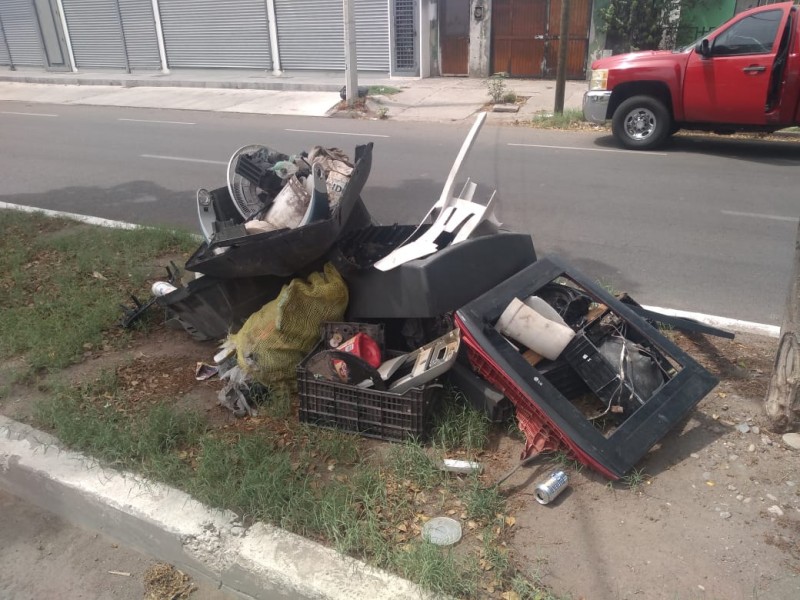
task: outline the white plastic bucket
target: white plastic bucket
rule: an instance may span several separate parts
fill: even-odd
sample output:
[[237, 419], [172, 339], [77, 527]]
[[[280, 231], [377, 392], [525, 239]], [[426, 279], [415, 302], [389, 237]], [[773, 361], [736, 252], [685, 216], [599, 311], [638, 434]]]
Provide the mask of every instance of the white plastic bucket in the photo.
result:
[[555, 361], [575, 335], [574, 331], [567, 326], [548, 319], [515, 297], [501, 315], [495, 327], [500, 333], [509, 337], [544, 357]]

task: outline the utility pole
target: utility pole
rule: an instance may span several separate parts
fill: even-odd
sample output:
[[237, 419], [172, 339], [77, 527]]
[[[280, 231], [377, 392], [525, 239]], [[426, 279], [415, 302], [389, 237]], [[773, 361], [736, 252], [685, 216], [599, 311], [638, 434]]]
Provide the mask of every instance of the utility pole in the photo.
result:
[[561, 16], [557, 65], [556, 84], [554, 113], [559, 114], [563, 114], [564, 104], [566, 73], [566, 67], [568, 52], [569, 22], [570, 0], [561, 0]]
[[357, 98], [358, 94], [357, 59], [356, 52], [356, 38], [355, 21], [353, 9], [353, 0], [343, 0], [344, 28], [346, 79], [346, 101], [349, 108], [353, 107]]

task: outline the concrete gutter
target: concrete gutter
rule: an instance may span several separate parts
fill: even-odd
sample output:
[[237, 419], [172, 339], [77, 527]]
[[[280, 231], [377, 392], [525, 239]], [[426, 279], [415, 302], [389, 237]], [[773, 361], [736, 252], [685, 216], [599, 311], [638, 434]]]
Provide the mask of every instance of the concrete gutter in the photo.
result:
[[102, 468], [97, 462], [77, 453], [63, 449], [54, 437], [0, 415], [0, 487], [17, 496], [80, 526], [106, 534], [133, 548], [191, 574], [217, 583], [220, 589], [240, 598], [285, 598], [293, 600], [351, 600], [356, 597], [377, 600], [418, 600], [432, 597], [412, 583], [341, 555], [330, 549], [277, 528], [259, 523], [245, 528], [233, 512], [210, 509], [180, 491], [135, 475]]

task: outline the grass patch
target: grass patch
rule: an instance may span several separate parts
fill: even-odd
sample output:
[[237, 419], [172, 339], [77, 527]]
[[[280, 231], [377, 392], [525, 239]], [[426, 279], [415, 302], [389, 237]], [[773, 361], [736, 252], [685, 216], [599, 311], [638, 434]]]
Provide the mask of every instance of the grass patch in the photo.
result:
[[89, 226], [62, 219], [53, 219], [42, 215], [0, 211], [0, 227], [5, 232], [0, 245], [0, 271], [3, 275], [0, 285], [0, 302], [5, 307], [0, 313], [0, 359], [24, 355], [29, 372], [58, 369], [79, 361], [86, 351], [112, 342], [120, 335], [116, 331], [110, 336], [103, 334], [115, 325], [121, 315], [120, 305], [131, 292], [143, 297], [149, 296], [147, 283], [153, 269], [151, 261], [168, 253], [189, 251], [196, 243], [188, 234], [160, 229], [115, 230]]
[[466, 488], [462, 494], [462, 500], [466, 508], [469, 517], [478, 520], [485, 522], [490, 522], [496, 518], [496, 516], [505, 512], [506, 506], [505, 498], [501, 494], [497, 486], [492, 486], [486, 487], [478, 476], [471, 476], [469, 480]]
[[178, 453], [197, 444], [204, 434], [206, 427], [204, 419], [194, 412], [176, 412], [164, 403], [154, 405], [139, 419], [131, 419], [115, 405], [120, 396], [115, 376], [106, 374], [97, 381], [77, 388], [67, 387], [56, 389], [50, 398], [35, 405], [34, 417], [38, 424], [54, 432], [59, 439], [69, 446], [89, 454], [106, 464], [138, 471], [161, 481], [178, 485], [185, 482], [188, 472], [187, 465]]
[[458, 556], [451, 550], [441, 548], [428, 542], [417, 541], [396, 552], [393, 563], [400, 574], [406, 578], [418, 581], [421, 585], [435, 593], [460, 598], [465, 597], [469, 598], [478, 597], [479, 570], [476, 560]]
[[577, 473], [581, 472], [584, 466], [584, 465], [575, 459], [568, 453], [563, 451], [557, 451], [550, 456], [550, 462], [555, 465], [562, 468], [571, 470]]
[[554, 129], [573, 129], [579, 126], [585, 125], [587, 122], [584, 120], [582, 111], [577, 109], [565, 109], [562, 114], [544, 113], [533, 117], [529, 123], [534, 127]]
[[372, 85], [374, 86], [369, 86], [368, 95], [393, 95], [401, 92], [402, 91], [398, 88], [390, 86], [378, 85]]
[[423, 489], [430, 489], [443, 482], [444, 476], [441, 470], [436, 466], [420, 443], [414, 440], [400, 444], [396, 444], [391, 447], [388, 456], [388, 464], [390, 468], [399, 479], [409, 480]]
[[636, 492], [649, 479], [649, 475], [645, 474], [643, 469], [634, 469], [629, 473], [621, 478], [622, 483], [628, 487], [631, 491]]
[[[498, 590], [522, 590], [524, 580], [517, 572], [500, 537], [506, 533], [503, 521], [505, 502], [496, 488], [485, 488], [477, 475], [464, 480], [461, 502], [469, 517], [487, 525], [477, 546], [466, 541], [451, 549], [438, 547], [420, 539], [421, 524], [457, 500], [422, 446], [415, 441], [391, 445], [386, 465], [373, 463], [362, 455], [360, 438], [341, 432], [296, 425], [283, 421], [280, 428], [243, 432], [211, 429], [200, 414], [179, 412], [163, 403], [131, 409], [125, 405], [125, 391], [114, 373], [105, 373], [89, 386], [55, 388], [50, 398], [37, 404], [34, 417], [38, 424], [50, 430], [68, 445], [96, 457], [106, 464], [140, 472], [151, 478], [182, 488], [204, 503], [238, 512], [248, 523], [257, 520], [272, 523], [315, 540], [326, 541], [341, 552], [394, 571], [433, 592], [460, 598], [481, 598], [485, 575]], [[431, 502], [440, 494], [450, 494], [450, 501]], [[525, 590], [541, 589], [529, 583]]]
[[445, 390], [444, 407], [433, 435], [433, 443], [447, 451], [463, 450], [470, 454], [484, 450], [488, 441], [490, 423], [486, 416], [469, 406], [463, 393], [457, 388], [450, 386]]

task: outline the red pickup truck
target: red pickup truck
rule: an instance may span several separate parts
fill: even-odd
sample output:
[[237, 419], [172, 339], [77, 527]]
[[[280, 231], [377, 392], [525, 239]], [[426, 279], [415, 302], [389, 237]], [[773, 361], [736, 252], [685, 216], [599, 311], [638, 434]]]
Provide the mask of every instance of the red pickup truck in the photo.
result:
[[593, 63], [589, 87], [583, 101], [584, 118], [596, 124], [611, 120], [613, 134], [623, 146], [633, 149], [652, 149], [662, 144], [671, 135], [682, 128], [728, 133], [736, 131], [773, 131], [800, 123], [800, 21], [797, 8], [790, 2], [762, 6], [740, 13], [697, 42], [678, 50], [638, 52], [599, 59]]

